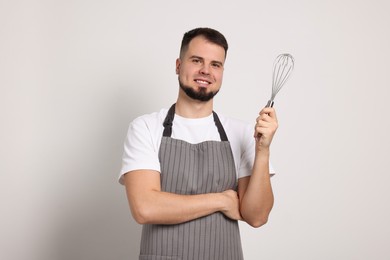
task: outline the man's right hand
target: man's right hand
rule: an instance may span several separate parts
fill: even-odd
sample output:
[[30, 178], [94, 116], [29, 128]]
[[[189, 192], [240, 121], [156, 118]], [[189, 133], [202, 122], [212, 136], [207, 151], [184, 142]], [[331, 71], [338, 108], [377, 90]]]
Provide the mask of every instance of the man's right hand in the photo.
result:
[[221, 211], [224, 215], [231, 219], [236, 220], [242, 220], [242, 218], [239, 209], [239, 199], [238, 194], [236, 191], [232, 190], [227, 190], [221, 193], [223, 200], [224, 206], [222, 210]]

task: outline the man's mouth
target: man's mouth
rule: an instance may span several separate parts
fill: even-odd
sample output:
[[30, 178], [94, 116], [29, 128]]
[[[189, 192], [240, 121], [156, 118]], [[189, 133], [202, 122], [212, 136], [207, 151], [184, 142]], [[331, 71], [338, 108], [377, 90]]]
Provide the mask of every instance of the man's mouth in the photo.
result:
[[210, 84], [211, 84], [211, 82], [206, 80], [200, 79], [195, 79], [194, 81], [199, 84], [201, 85], [205, 85], [206, 86]]

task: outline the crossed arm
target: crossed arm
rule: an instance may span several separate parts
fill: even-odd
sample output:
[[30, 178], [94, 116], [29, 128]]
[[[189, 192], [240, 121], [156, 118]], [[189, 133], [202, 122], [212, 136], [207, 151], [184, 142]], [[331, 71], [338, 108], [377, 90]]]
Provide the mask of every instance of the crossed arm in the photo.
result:
[[221, 193], [212, 193], [193, 195], [182, 195], [161, 191], [160, 180], [160, 172], [149, 170], [136, 170], [125, 175], [125, 184], [131, 211], [134, 218], [139, 224], [177, 224], [198, 218], [220, 211], [230, 218], [235, 219], [241, 219], [238, 206], [239, 202], [238, 197], [236, 192], [232, 190], [228, 190]]
[[272, 108], [266, 108], [261, 111], [256, 123], [254, 136], [256, 137], [256, 150], [254, 163], [251, 176], [240, 178], [238, 181], [238, 192], [231, 190], [227, 190], [220, 193], [213, 193], [193, 195], [182, 195], [161, 191], [160, 180], [160, 173], [152, 170], [138, 170], [127, 173], [124, 177], [127, 195], [131, 211], [134, 218], [139, 224], [176, 224], [181, 223], [205, 216], [217, 212], [221, 212], [231, 219], [239, 220], [243, 220], [254, 227], [259, 227], [266, 223], [274, 202], [269, 173], [269, 147], [277, 127], [276, 115]]

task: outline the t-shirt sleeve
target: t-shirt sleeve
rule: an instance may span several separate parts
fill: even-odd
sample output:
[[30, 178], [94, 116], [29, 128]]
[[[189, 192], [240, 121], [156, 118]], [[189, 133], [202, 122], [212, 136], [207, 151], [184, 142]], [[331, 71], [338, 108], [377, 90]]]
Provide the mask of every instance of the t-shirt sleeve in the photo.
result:
[[119, 177], [119, 183], [124, 184], [123, 175], [130, 171], [143, 169], [154, 170], [160, 172], [160, 163], [159, 163], [157, 147], [153, 139], [150, 127], [142, 118], [137, 118], [131, 123], [130, 123], [127, 134], [124, 144], [124, 150], [122, 158], [122, 166]]

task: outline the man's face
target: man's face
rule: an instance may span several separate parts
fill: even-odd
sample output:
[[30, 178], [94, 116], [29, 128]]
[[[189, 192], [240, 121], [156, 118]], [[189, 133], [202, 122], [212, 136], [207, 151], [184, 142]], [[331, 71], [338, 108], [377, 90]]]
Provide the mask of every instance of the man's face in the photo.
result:
[[176, 60], [176, 72], [179, 77], [179, 83], [181, 88], [190, 98], [202, 101], [208, 101], [214, 97], [220, 89], [222, 82], [224, 68], [225, 54], [224, 48], [208, 41], [203, 36], [198, 36], [190, 41], [187, 51], [183, 54], [181, 58]]

